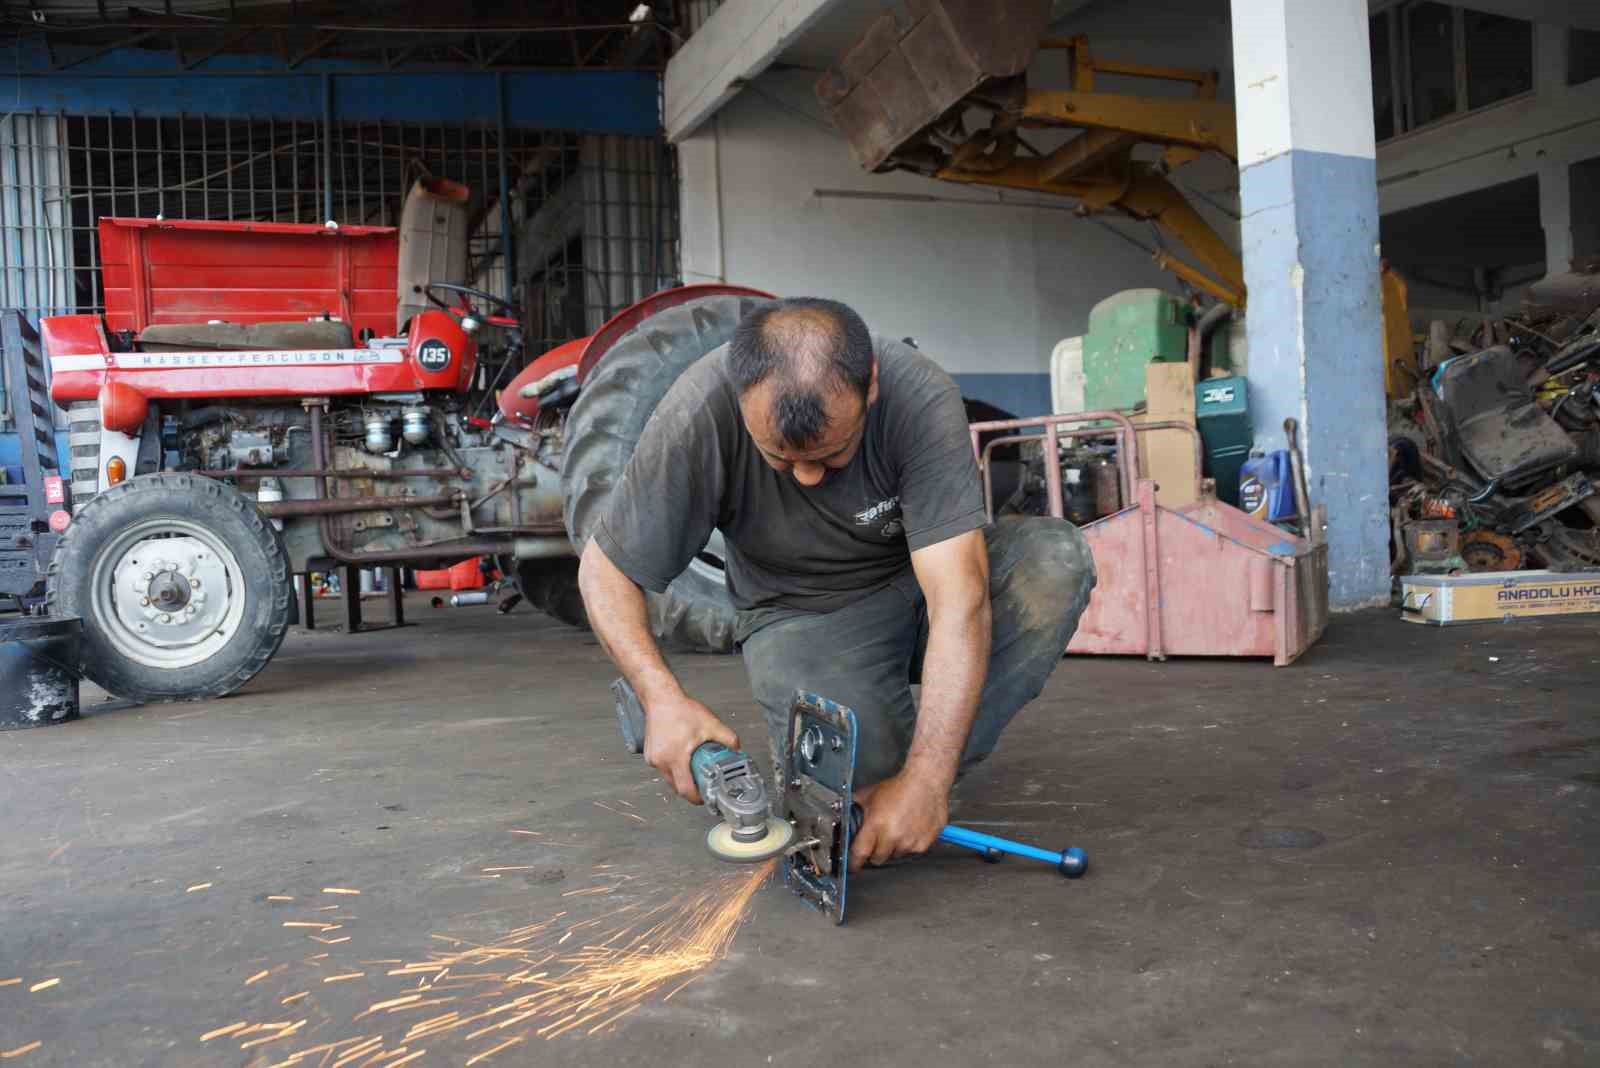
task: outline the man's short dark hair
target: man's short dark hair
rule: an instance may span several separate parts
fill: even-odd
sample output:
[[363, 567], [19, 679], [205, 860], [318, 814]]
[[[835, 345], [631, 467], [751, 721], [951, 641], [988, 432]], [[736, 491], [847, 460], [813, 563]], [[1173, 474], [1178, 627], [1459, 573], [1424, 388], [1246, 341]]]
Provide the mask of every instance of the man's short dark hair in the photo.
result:
[[774, 420], [776, 433], [791, 447], [804, 448], [816, 440], [827, 426], [826, 396], [840, 389], [853, 390], [865, 403], [871, 379], [874, 357], [871, 335], [861, 317], [844, 303], [820, 298], [803, 297], [778, 300], [763, 306], [739, 323], [730, 343], [731, 371], [741, 394], [770, 378], [775, 378]]

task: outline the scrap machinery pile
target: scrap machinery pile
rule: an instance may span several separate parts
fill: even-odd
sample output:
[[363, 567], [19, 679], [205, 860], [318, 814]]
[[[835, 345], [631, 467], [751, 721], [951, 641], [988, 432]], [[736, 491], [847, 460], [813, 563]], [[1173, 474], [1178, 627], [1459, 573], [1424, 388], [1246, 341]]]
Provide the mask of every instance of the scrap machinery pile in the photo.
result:
[[1415, 386], [1392, 404], [1390, 423], [1390, 492], [1393, 571], [1398, 575], [1463, 571], [1504, 571], [1540, 567], [1561, 571], [1600, 569], [1600, 500], [1594, 485], [1600, 478], [1600, 263], [1548, 278], [1530, 287], [1520, 313], [1456, 327], [1435, 320], [1414, 358], [1391, 369]]

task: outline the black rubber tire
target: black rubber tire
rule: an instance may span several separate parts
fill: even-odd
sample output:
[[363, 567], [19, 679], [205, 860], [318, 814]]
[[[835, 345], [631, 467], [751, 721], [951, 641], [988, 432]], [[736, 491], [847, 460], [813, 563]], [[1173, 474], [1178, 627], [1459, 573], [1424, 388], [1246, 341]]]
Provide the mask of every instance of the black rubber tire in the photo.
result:
[[[677, 378], [695, 361], [728, 341], [738, 323], [764, 301], [755, 298], [726, 295], [703, 298], [650, 316], [608, 351], [585, 381], [566, 423], [562, 479], [564, 515], [570, 538], [582, 553], [652, 413]], [[664, 594], [647, 596], [652, 629], [658, 640], [679, 648], [716, 653], [733, 652], [735, 608], [720, 573], [705, 567], [692, 567], [675, 579]]]
[[578, 585], [578, 562], [576, 557], [546, 560], [526, 560], [517, 563], [514, 578], [516, 588], [531, 605], [562, 622], [577, 628], [588, 630], [590, 625]]
[[[240, 688], [261, 670], [281, 646], [289, 625], [292, 596], [288, 558], [279, 534], [249, 500], [221, 482], [194, 475], [166, 473], [138, 476], [113, 487], [84, 504], [58, 543], [46, 579], [51, 614], [83, 618], [82, 673], [115, 696], [143, 702], [194, 700], [222, 696]], [[174, 668], [151, 666], [127, 657], [106, 638], [90, 588], [97, 558], [128, 525], [153, 518], [173, 518], [201, 525], [231, 549], [244, 576], [244, 613], [232, 637], [215, 653], [200, 663]]]

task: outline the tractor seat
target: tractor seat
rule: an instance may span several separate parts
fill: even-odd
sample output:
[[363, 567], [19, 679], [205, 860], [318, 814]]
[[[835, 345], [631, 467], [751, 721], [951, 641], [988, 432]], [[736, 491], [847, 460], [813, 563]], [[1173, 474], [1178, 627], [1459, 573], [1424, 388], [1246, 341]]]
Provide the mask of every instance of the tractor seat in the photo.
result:
[[1483, 477], [1511, 488], [1549, 470], [1575, 461], [1580, 451], [1569, 435], [1538, 406], [1510, 347], [1498, 346], [1445, 362], [1435, 374], [1434, 387], [1455, 430], [1460, 456]]
[[319, 319], [307, 321], [267, 322], [250, 324], [228, 323], [157, 324], [146, 327], [138, 336], [138, 349], [147, 352], [202, 351], [236, 351], [343, 349], [355, 348], [355, 340], [349, 325], [345, 322]]

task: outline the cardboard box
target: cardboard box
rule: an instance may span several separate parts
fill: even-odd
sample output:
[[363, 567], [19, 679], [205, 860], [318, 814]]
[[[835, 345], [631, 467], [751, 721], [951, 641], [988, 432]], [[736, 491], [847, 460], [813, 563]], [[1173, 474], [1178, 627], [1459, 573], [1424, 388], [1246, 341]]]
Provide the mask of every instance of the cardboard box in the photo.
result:
[[1439, 625], [1494, 621], [1499, 622], [1573, 614], [1600, 613], [1600, 572], [1559, 573], [1546, 570], [1520, 571], [1458, 575], [1419, 575], [1402, 577], [1402, 617], [1409, 621]]
[[[1169, 429], [1138, 433], [1142, 477], [1153, 479], [1158, 483], [1157, 501], [1162, 507], [1175, 508], [1197, 501], [1200, 472], [1196, 467], [1194, 436], [1185, 431]], [[1146, 366], [1147, 413], [1132, 417], [1135, 424], [1154, 422], [1181, 422], [1194, 427], [1196, 418], [1193, 372], [1187, 363], [1152, 362]]]

